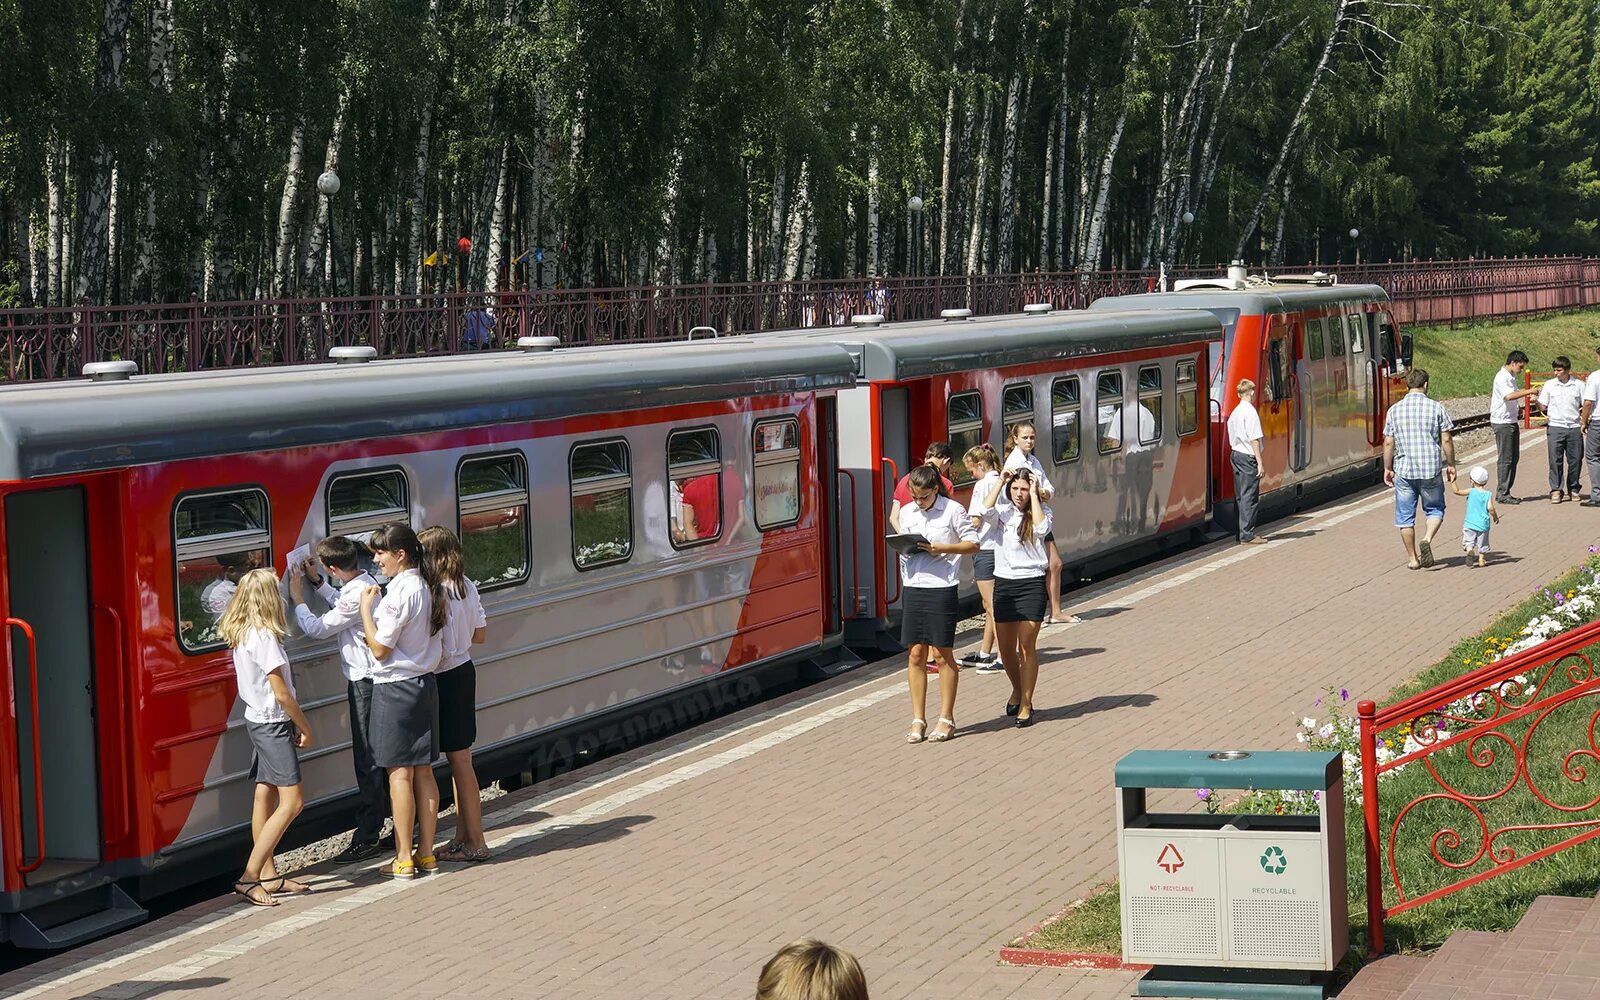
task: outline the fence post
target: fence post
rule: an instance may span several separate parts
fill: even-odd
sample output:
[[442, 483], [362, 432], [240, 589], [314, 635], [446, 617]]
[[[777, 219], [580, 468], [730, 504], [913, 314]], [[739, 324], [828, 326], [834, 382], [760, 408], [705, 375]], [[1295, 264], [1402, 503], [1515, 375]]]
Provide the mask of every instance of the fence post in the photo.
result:
[[1384, 909], [1382, 901], [1382, 877], [1379, 847], [1379, 829], [1376, 762], [1375, 703], [1365, 699], [1357, 704], [1359, 723], [1364, 824], [1364, 842], [1366, 865], [1366, 886], [1370, 956], [1382, 955], [1384, 945], [1382, 924]]

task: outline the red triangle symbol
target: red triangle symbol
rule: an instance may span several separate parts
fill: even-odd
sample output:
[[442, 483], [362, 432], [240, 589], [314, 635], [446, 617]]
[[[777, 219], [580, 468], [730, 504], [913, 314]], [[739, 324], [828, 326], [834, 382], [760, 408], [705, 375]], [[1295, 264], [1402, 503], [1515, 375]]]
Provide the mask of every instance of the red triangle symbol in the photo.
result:
[[1185, 863], [1175, 844], [1169, 842], [1164, 847], [1157, 860], [1158, 866], [1171, 874], [1182, 868]]

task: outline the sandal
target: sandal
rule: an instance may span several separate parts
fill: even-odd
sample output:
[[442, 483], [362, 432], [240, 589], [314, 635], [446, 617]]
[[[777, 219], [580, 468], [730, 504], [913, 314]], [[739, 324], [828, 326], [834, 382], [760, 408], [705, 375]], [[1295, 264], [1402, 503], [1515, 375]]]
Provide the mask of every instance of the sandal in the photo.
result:
[[486, 846], [475, 850], [467, 849], [464, 844], [452, 844], [438, 852], [438, 859], [445, 862], [475, 864], [482, 863], [490, 860], [492, 855]]
[[414, 855], [413, 857], [416, 868], [423, 873], [434, 873], [439, 871], [440, 867], [436, 854], [422, 855]]
[[379, 873], [397, 879], [412, 879], [416, 877], [416, 864], [409, 862], [401, 862], [395, 859], [379, 869]]
[[937, 720], [939, 725], [948, 725], [949, 729], [943, 731], [937, 730], [927, 737], [930, 742], [942, 742], [950, 740], [955, 734], [955, 724], [953, 720], [948, 718], [941, 718]]
[[1418, 543], [1419, 563], [1422, 568], [1431, 568], [1434, 564], [1434, 558], [1430, 542], [1424, 540]]
[[[293, 895], [308, 893], [312, 891], [312, 886], [294, 879], [279, 876], [273, 879], [263, 880], [262, 885], [263, 889], [274, 895], [288, 894]], [[269, 888], [265, 883], [271, 881], [276, 882], [278, 886]]]
[[905, 739], [908, 744], [917, 744], [923, 742], [926, 738], [926, 721], [923, 719], [913, 719], [911, 730], [907, 732]]
[[[243, 897], [252, 905], [262, 907], [272, 907], [281, 905], [263, 886], [261, 880], [240, 880], [233, 883], [233, 892]], [[260, 896], [255, 895], [260, 892]]]

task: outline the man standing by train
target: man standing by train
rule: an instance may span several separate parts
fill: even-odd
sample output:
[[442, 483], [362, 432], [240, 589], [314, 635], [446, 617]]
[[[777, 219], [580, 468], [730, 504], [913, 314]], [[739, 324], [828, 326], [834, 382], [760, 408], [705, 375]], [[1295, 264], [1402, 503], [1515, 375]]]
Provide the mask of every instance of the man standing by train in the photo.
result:
[[1238, 537], [1242, 544], [1264, 544], [1267, 540], [1255, 534], [1259, 505], [1259, 490], [1262, 468], [1262, 443], [1264, 435], [1258, 412], [1252, 403], [1256, 387], [1252, 380], [1242, 378], [1236, 385], [1238, 401], [1227, 422], [1238, 515]]
[[[1384, 482], [1394, 488], [1396, 524], [1408, 557], [1408, 568], [1415, 569], [1433, 566], [1432, 542], [1441, 526], [1445, 510], [1445, 481], [1455, 480], [1455, 457], [1451, 420], [1442, 405], [1427, 396], [1429, 377], [1425, 369], [1413, 367], [1405, 377], [1409, 392], [1387, 410], [1384, 427]], [[1416, 536], [1415, 521], [1419, 500], [1425, 517], [1425, 533], [1419, 541]]]
[[1520, 452], [1520, 425], [1522, 417], [1522, 399], [1534, 394], [1535, 390], [1518, 388], [1522, 374], [1528, 362], [1527, 354], [1519, 350], [1513, 350], [1508, 354], [1506, 363], [1493, 379], [1489, 417], [1497, 448], [1496, 504], [1517, 504], [1521, 502], [1509, 493], [1514, 484]]

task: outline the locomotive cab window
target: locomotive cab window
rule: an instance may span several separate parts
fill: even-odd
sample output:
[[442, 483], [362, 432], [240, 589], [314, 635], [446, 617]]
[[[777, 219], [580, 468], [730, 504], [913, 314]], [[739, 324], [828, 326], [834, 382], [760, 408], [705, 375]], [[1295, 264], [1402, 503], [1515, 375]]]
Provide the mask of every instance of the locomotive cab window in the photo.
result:
[[1097, 448], [1100, 454], [1112, 454], [1120, 451], [1122, 444], [1122, 432], [1119, 419], [1123, 397], [1123, 375], [1119, 370], [1101, 371], [1097, 376], [1096, 395], [1098, 438]]
[[363, 535], [387, 524], [398, 522], [409, 525], [410, 518], [407, 481], [404, 473], [398, 468], [336, 476], [326, 489], [327, 535]]
[[1364, 352], [1365, 339], [1362, 331], [1364, 320], [1361, 314], [1350, 314], [1345, 317], [1345, 323], [1347, 328], [1349, 340], [1349, 354], [1358, 355]]
[[1009, 438], [1012, 427], [1020, 423], [1032, 421], [1034, 417], [1034, 396], [1032, 383], [1016, 383], [1004, 387], [1002, 397], [1002, 420], [1004, 435]]
[[721, 461], [719, 436], [714, 428], [673, 432], [668, 436], [667, 461], [669, 479], [671, 540], [674, 547], [683, 548], [716, 540], [721, 535]]
[[1055, 465], [1060, 465], [1076, 461], [1080, 452], [1080, 425], [1081, 413], [1080, 384], [1077, 376], [1065, 376], [1054, 380], [1051, 387], [1051, 417], [1052, 451]]
[[631, 511], [631, 465], [627, 442], [618, 440], [576, 445], [569, 456], [573, 564], [581, 570], [627, 561], [631, 554], [632, 538]]
[[1177, 432], [1180, 438], [1194, 433], [1199, 427], [1198, 410], [1198, 388], [1195, 361], [1179, 361], [1175, 371], [1177, 413]]
[[1281, 401], [1288, 398], [1289, 392], [1287, 369], [1287, 341], [1281, 337], [1276, 337], [1269, 340], [1267, 365], [1268, 399], [1272, 401]]
[[1328, 336], [1328, 355], [1335, 357], [1343, 357], [1345, 353], [1344, 344], [1344, 337], [1342, 329], [1342, 318], [1334, 315], [1326, 320]]
[[463, 549], [466, 572], [483, 591], [510, 585], [527, 579], [530, 567], [529, 536], [529, 497], [525, 458], [519, 453], [507, 453], [468, 459], [462, 462], [457, 472], [458, 531]]
[[1324, 339], [1324, 320], [1319, 318], [1305, 322], [1305, 334], [1307, 346], [1308, 359], [1312, 361], [1322, 360], [1325, 356]]
[[1138, 408], [1135, 415], [1138, 422], [1137, 431], [1138, 440], [1141, 445], [1151, 445], [1159, 442], [1162, 436], [1163, 398], [1161, 371], [1158, 366], [1143, 366], [1138, 371]]
[[183, 649], [192, 654], [223, 646], [216, 625], [236, 590], [239, 580], [252, 569], [271, 566], [270, 504], [266, 494], [257, 488], [182, 497], [174, 509], [174, 544], [176, 564], [178, 638]]
[[978, 445], [982, 440], [982, 410], [981, 395], [977, 392], [964, 392], [951, 395], [947, 402], [947, 439], [956, 457], [950, 473], [953, 485], [964, 485], [972, 482], [973, 478], [961, 458], [967, 450]]
[[757, 422], [753, 435], [754, 469], [754, 520], [759, 530], [766, 531], [798, 523], [800, 514], [800, 492], [799, 473], [800, 457], [798, 421], [792, 418]]

